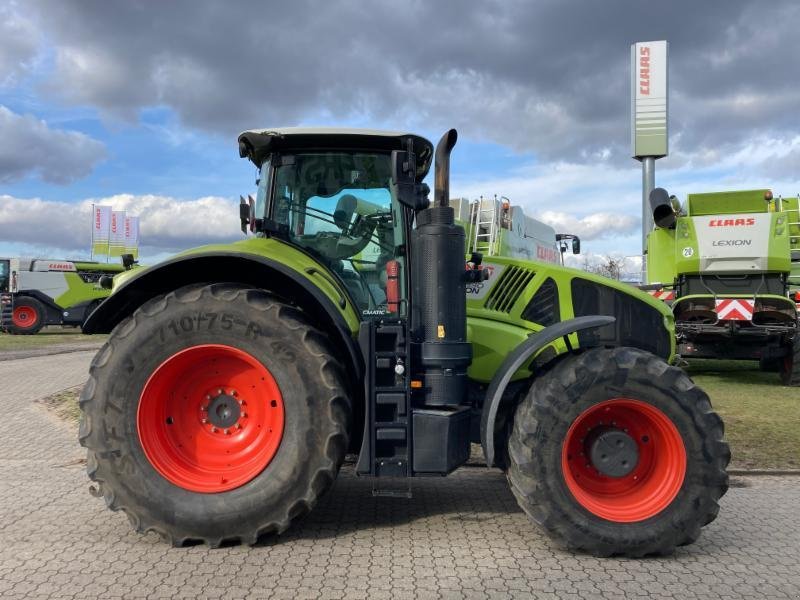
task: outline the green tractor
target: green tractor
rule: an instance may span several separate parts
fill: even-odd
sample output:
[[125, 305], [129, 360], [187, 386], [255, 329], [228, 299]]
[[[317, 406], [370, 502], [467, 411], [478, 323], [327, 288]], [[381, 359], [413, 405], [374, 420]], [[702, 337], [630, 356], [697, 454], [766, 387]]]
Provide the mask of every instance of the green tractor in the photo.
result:
[[[81, 400], [80, 442], [88, 449], [88, 474], [111, 509], [125, 511], [138, 532], [153, 531], [176, 546], [201, 540], [214, 548], [224, 543], [253, 543], [264, 534], [282, 533], [313, 508], [335, 480], [347, 453], [357, 454], [355, 474], [374, 478], [375, 495], [409, 494], [409, 477], [448, 475], [469, 459], [472, 442], [481, 443], [488, 467], [502, 468], [522, 509], [563, 546], [600, 555], [664, 554], [697, 538], [703, 526], [714, 520], [727, 485], [728, 450], [721, 422], [705, 395], [681, 370], [669, 364], [675, 356], [672, 314], [662, 303], [629, 286], [550, 263], [465, 253], [467, 241], [449, 203], [449, 157], [457, 132], [447, 131], [437, 146], [414, 134], [362, 130], [285, 128], [248, 131], [239, 136], [240, 153], [259, 169], [254, 205], [242, 204], [241, 219], [256, 235], [239, 242], [193, 249], [158, 265], [117, 276], [112, 295], [90, 316], [86, 331], [112, 333], [93, 361]], [[425, 177], [436, 155], [435, 199], [429, 203]]]
[[113, 264], [94, 262], [50, 259], [0, 258], [0, 327], [12, 334], [24, 335], [37, 334], [44, 326], [55, 325], [80, 327], [91, 312], [109, 295], [110, 291], [100, 286], [103, 278], [110, 278], [128, 268], [130, 264]]
[[662, 189], [657, 187], [649, 197], [655, 225], [647, 240], [647, 272], [650, 291], [670, 301], [675, 318], [679, 353], [682, 357], [759, 360], [763, 370], [779, 372], [782, 384], [800, 387], [800, 327], [796, 286], [800, 288], [800, 219], [797, 198], [774, 198], [771, 190], [751, 190], [690, 194], [684, 206]]

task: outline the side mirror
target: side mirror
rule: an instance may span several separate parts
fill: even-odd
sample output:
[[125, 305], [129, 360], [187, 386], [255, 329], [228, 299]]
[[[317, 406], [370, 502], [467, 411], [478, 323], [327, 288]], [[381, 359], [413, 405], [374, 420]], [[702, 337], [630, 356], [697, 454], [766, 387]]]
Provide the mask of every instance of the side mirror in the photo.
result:
[[244, 197], [240, 195], [240, 214], [241, 232], [247, 234], [248, 226], [250, 222], [251, 212], [251, 207], [249, 203], [245, 201]]
[[399, 202], [403, 205], [416, 211], [422, 210], [428, 206], [427, 194], [429, 190], [427, 184], [416, 184], [416, 160], [414, 152], [394, 150], [391, 154], [391, 179], [390, 184]]
[[580, 254], [580, 240], [577, 236], [572, 239], [572, 253], [578, 255], [576, 254]]

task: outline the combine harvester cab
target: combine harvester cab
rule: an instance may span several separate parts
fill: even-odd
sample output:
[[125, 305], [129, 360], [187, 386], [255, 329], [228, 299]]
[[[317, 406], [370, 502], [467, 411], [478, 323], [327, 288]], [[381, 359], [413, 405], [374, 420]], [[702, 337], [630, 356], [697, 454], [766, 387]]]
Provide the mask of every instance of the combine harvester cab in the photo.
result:
[[13, 334], [35, 334], [47, 325], [81, 326], [89, 315], [111, 292], [99, 285], [103, 276], [112, 276], [125, 270], [124, 265], [84, 261], [45, 259], [0, 258], [0, 304], [2, 308], [0, 315], [2, 328]]
[[649, 196], [656, 228], [648, 235], [647, 268], [649, 293], [670, 301], [675, 318], [679, 354], [685, 357], [759, 360], [763, 369], [779, 371], [783, 384], [800, 386], [800, 356], [798, 352], [798, 310], [791, 287], [793, 263], [800, 239], [796, 202], [774, 199], [770, 190], [760, 190], [694, 194], [689, 195], [684, 209], [664, 189], [658, 188]]

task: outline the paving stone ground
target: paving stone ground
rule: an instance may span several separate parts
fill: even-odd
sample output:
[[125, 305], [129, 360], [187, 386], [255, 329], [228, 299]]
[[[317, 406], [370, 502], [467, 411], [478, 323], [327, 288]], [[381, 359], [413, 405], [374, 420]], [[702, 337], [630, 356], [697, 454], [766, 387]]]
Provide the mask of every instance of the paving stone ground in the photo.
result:
[[310, 516], [287, 534], [252, 547], [172, 549], [154, 537], [134, 534], [123, 514], [108, 512], [102, 500], [91, 497], [74, 430], [32, 401], [83, 382], [93, 352], [74, 353], [0, 362], [0, 598], [514, 598], [800, 598], [800, 478], [740, 477], [723, 500], [720, 517], [706, 530], [698, 543], [679, 549], [674, 557], [642, 560], [604, 559], [569, 554], [555, 547], [519, 510], [500, 471], [466, 467], [447, 478], [414, 480], [412, 499], [372, 498], [372, 481], [357, 478], [346, 467], [332, 492]]

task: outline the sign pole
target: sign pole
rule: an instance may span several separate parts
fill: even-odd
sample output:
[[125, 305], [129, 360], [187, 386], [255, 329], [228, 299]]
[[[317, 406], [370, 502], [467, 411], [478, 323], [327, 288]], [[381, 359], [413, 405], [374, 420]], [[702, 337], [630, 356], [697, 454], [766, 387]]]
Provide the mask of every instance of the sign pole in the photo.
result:
[[649, 204], [649, 198], [650, 192], [655, 188], [655, 157], [652, 156], [642, 157], [642, 247], [642, 266], [641, 271], [642, 285], [647, 281], [647, 270], [646, 266], [647, 250], [647, 238], [649, 234], [653, 229], [653, 219]]

